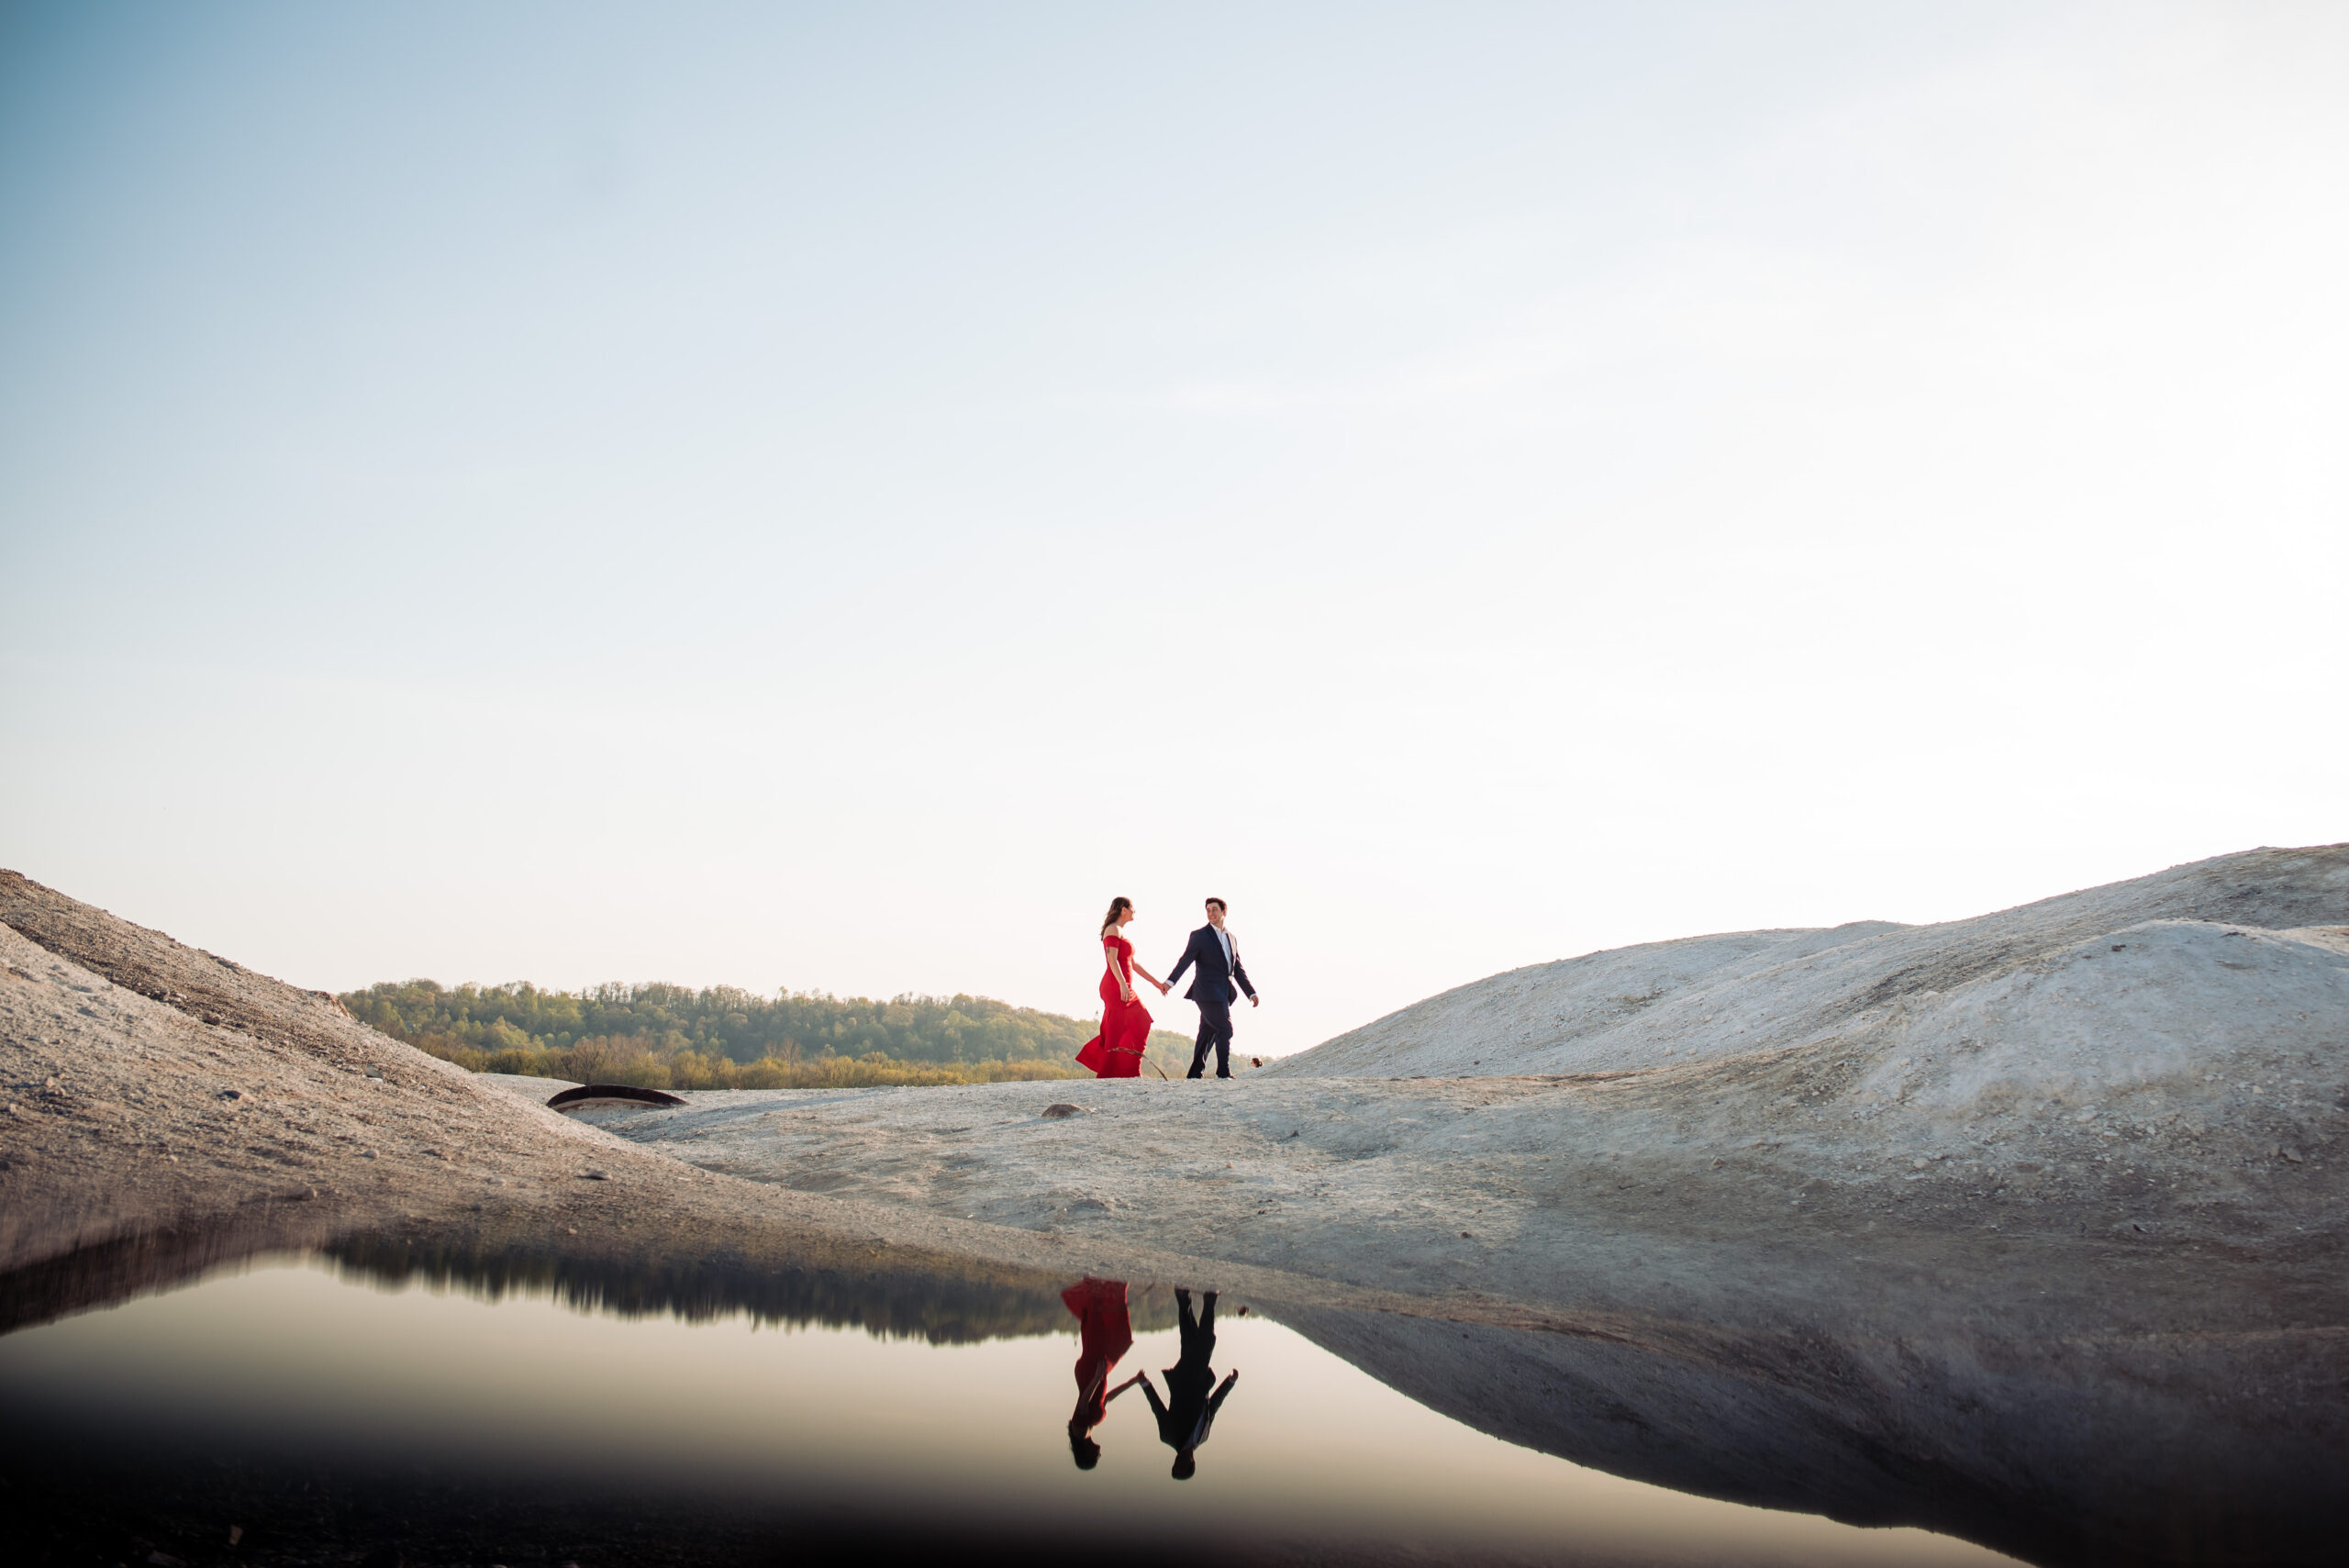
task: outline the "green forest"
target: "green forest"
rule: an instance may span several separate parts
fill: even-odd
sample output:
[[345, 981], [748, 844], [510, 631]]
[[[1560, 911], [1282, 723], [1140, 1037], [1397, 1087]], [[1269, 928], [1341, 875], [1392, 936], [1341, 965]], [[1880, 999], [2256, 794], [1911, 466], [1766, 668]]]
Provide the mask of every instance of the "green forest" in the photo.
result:
[[[726, 986], [697, 990], [666, 984], [598, 985], [577, 992], [545, 990], [526, 983], [445, 987], [429, 979], [381, 984], [339, 997], [354, 1018], [421, 1050], [472, 1070], [679, 1089], [857, 1086], [882, 1084], [943, 1084], [1085, 1076], [1073, 1056], [1096, 1031], [1097, 1021], [1019, 1007], [987, 997], [901, 995], [885, 1001], [785, 991], [770, 997]], [[1191, 1041], [1169, 1029], [1153, 1030], [1145, 1060], [1174, 1077], [1187, 1070]]]

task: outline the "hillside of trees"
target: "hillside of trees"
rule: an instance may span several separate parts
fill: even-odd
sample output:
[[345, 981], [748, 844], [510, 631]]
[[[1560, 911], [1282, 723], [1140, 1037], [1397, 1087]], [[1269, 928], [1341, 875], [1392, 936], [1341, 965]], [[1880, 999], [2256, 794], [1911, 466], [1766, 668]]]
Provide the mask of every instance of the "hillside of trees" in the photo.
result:
[[[671, 1088], [854, 1086], [872, 1084], [940, 1084], [1083, 1076], [1073, 1056], [1096, 1029], [1097, 1022], [964, 995], [941, 998], [908, 995], [883, 1001], [795, 991], [766, 997], [728, 986], [696, 990], [672, 984], [604, 984], [575, 992], [543, 990], [529, 984], [446, 988], [428, 979], [378, 984], [339, 998], [355, 1018], [426, 1051], [473, 1070]], [[1174, 1077], [1187, 1069], [1191, 1041], [1169, 1029], [1153, 1030], [1146, 1059]]]

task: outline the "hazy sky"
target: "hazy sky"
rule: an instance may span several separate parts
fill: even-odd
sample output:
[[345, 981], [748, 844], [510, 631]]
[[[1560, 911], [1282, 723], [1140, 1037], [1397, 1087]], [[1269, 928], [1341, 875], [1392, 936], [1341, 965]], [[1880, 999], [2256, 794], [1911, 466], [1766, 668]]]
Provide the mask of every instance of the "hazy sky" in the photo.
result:
[[1852, 5], [1149, 6], [6, 6], [0, 22], [0, 864], [296, 982], [659, 979], [869, 993], [968, 991], [1089, 1011], [1101, 906], [1132, 895], [1144, 963], [1170, 962], [1205, 894], [1225, 895], [1267, 1006], [1241, 1018], [1241, 1048], [1290, 1050], [1502, 967], [1719, 929], [1960, 917], [2240, 848], [2349, 839], [2349, 734], [2341, 696], [2349, 543], [2349, 6]]

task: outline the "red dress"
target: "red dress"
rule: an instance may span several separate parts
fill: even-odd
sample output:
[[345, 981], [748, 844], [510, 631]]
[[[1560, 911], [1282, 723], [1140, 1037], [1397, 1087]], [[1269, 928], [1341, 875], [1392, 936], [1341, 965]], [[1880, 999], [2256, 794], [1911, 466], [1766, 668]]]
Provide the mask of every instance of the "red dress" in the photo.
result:
[[1100, 1031], [1077, 1052], [1076, 1061], [1102, 1078], [1138, 1077], [1152, 1019], [1137, 996], [1133, 1001], [1124, 1001], [1117, 975], [1123, 973], [1130, 989], [1132, 945], [1119, 935], [1106, 935], [1102, 940], [1107, 962], [1098, 992], [1105, 1008]]
[[1074, 1371], [1079, 1394], [1070, 1427], [1088, 1431], [1104, 1418], [1108, 1373], [1132, 1343], [1126, 1282], [1087, 1277], [1062, 1292], [1063, 1302], [1080, 1321], [1080, 1353]]

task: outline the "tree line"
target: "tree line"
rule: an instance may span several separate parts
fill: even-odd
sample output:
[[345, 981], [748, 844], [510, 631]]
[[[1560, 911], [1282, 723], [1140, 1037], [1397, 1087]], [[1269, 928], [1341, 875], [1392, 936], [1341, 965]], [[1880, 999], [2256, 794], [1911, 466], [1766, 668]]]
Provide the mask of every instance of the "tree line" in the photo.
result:
[[[785, 990], [770, 997], [731, 987], [607, 984], [569, 993], [529, 984], [442, 986], [430, 979], [378, 984], [339, 998], [354, 1017], [389, 1035], [469, 1069], [669, 1088], [842, 1086], [894, 1083], [958, 1083], [1082, 1076], [1073, 1056], [1097, 1030], [1097, 1022], [965, 995], [945, 997], [903, 995], [885, 1001]], [[1147, 1059], [1174, 1076], [1187, 1068], [1191, 1042], [1163, 1029], [1152, 1034]]]

